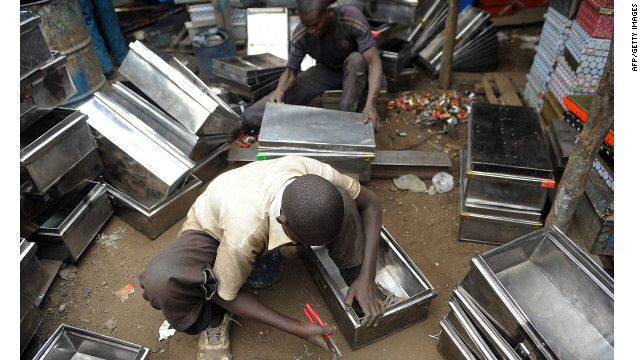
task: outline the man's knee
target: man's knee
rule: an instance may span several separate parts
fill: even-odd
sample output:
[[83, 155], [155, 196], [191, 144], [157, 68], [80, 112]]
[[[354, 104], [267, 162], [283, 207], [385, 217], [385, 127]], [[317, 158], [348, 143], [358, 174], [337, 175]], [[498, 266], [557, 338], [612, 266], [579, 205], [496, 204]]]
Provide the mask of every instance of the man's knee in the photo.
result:
[[363, 55], [359, 52], [352, 52], [345, 60], [344, 64], [344, 68], [345, 72], [354, 72], [359, 73], [357, 72], [364, 73], [367, 68], [367, 64], [365, 59]]

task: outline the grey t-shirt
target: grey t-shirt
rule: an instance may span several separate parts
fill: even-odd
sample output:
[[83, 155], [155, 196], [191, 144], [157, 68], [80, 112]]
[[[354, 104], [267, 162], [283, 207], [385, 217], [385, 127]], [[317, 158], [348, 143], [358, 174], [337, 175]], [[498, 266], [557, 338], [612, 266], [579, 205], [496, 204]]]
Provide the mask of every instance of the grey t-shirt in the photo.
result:
[[303, 24], [299, 23], [293, 33], [287, 67], [297, 72], [300, 71], [301, 62], [307, 53], [319, 63], [333, 70], [342, 70], [343, 63], [349, 54], [355, 51], [363, 52], [377, 44], [371, 32], [370, 26], [364, 15], [356, 7], [345, 5], [333, 7], [334, 13], [334, 29], [329, 38], [324, 36], [314, 37], [309, 34]]

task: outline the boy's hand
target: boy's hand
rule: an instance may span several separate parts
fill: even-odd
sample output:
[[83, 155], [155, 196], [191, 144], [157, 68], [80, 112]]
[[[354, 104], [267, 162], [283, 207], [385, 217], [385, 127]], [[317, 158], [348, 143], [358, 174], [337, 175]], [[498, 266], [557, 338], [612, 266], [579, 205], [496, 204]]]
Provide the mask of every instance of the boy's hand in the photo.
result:
[[348, 289], [345, 303], [348, 309], [350, 309], [353, 303], [354, 299], [357, 299], [360, 306], [366, 315], [364, 317], [360, 323], [368, 327], [372, 325], [377, 326], [380, 318], [384, 312], [384, 302], [374, 281], [368, 281], [362, 277], [360, 275]]
[[333, 327], [327, 324], [321, 326], [315, 323], [304, 323], [301, 329], [301, 333], [296, 335], [319, 347], [326, 351], [330, 350], [326, 340], [325, 340], [322, 335], [331, 334], [333, 330]]

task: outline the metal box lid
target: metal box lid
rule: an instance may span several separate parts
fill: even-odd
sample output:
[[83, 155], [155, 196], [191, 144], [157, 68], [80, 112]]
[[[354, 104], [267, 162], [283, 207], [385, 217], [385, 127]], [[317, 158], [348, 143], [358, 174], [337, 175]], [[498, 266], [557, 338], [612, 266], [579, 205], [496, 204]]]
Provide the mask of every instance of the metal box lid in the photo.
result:
[[535, 109], [528, 107], [482, 103], [474, 103], [472, 107], [468, 134], [469, 152], [467, 169], [472, 171], [489, 172], [552, 179], [553, 169], [548, 145]]
[[158, 133], [170, 143], [195, 162], [202, 160], [208, 154], [222, 143], [227, 143], [230, 139], [229, 134], [222, 134], [198, 136], [190, 132], [174, 119], [145, 98], [139, 94], [140, 90], [130, 83], [115, 82], [112, 86], [111, 98]]
[[137, 41], [129, 44], [129, 51], [118, 71], [142, 91], [165, 111], [191, 132], [198, 135], [231, 134], [241, 127], [240, 117], [233, 109], [211, 90], [196, 76], [176, 59], [167, 54], [162, 54], [159, 50], [148, 47]]
[[311, 151], [321, 153], [335, 153], [360, 157], [375, 157], [375, 140], [372, 124], [362, 124], [362, 114], [357, 113], [295, 105], [268, 103], [267, 102], [261, 127], [259, 146], [260, 151], [267, 150], [292, 150]]

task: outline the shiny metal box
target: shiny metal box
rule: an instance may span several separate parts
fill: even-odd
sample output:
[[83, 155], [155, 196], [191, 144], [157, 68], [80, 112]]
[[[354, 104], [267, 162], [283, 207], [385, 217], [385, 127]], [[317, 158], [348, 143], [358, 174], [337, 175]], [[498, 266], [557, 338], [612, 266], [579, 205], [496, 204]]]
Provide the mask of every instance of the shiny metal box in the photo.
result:
[[37, 246], [35, 243], [22, 239], [20, 243], [20, 284], [21, 300], [25, 299], [37, 306], [39, 306], [56, 274], [63, 262], [56, 260], [49, 260], [45, 259], [41, 260], [36, 256]]
[[461, 307], [454, 299], [449, 301], [450, 312], [445, 317], [461, 339], [467, 347], [474, 355], [477, 359], [486, 360], [498, 360], [494, 353], [480, 333]]
[[376, 282], [380, 284], [404, 300], [387, 308], [377, 327], [368, 327], [360, 325], [361, 318], [352, 310], [345, 311], [345, 299], [348, 288], [341, 276], [337, 267], [328, 255], [327, 249], [322, 246], [309, 247], [305, 246], [299, 247], [306, 265], [323, 295], [327, 305], [343, 334], [351, 347], [355, 349], [362, 347], [426, 319], [429, 306], [433, 298], [437, 296], [437, 292], [427, 279], [387, 231], [383, 226], [380, 241], [380, 246], [377, 259], [377, 267]]
[[523, 359], [498, 331], [491, 322], [478, 307], [464, 289], [458, 285], [454, 289], [452, 295], [452, 300], [463, 310], [465, 314], [473, 324], [475, 328], [483, 337], [493, 352], [499, 359], [508, 360], [521, 360]]
[[539, 358], [569, 360], [614, 359], [614, 280], [572, 241], [555, 227], [545, 227], [485, 253], [478, 253], [470, 260], [470, 270], [460, 285], [492, 322], [510, 344], [524, 343]]
[[104, 184], [108, 190], [109, 196], [112, 200], [116, 215], [149, 238], [154, 239], [186, 215], [190, 207], [198, 196], [202, 181], [192, 175], [187, 183], [180, 189], [158, 204], [148, 207], [141, 204], [122, 192], [110, 185]]
[[20, 154], [21, 165], [33, 187], [30, 192], [43, 194], [58, 182], [71, 169], [93, 150], [96, 149], [96, 143], [87, 122], [87, 116], [79, 111], [73, 109], [55, 108], [46, 115], [20, 134], [21, 149]]
[[68, 99], [75, 95], [77, 91], [67, 68], [67, 58], [59, 54], [59, 52], [51, 52], [53, 59], [20, 80], [20, 130], [22, 131], [56, 107], [62, 104]]
[[114, 212], [113, 208], [107, 196], [106, 186], [99, 183], [90, 183], [69, 195], [46, 216], [46, 220], [34, 234], [27, 239], [36, 243], [38, 247], [37, 254], [39, 258], [46, 259], [68, 261], [77, 261], [96, 235]]
[[217, 95], [210, 90], [207, 86], [176, 59], [149, 48], [138, 40], [129, 44], [130, 50], [118, 71], [190, 132], [197, 135], [232, 134], [241, 127], [240, 117]]
[[77, 108], [89, 116], [88, 123], [94, 135], [105, 170], [103, 176], [107, 182], [146, 206], [153, 206], [163, 201], [174, 192], [181, 188], [189, 178], [195, 165], [192, 161], [161, 136], [125, 109], [101, 92], [97, 92], [91, 99]]
[[62, 323], [58, 328], [51, 336], [34, 357], [33, 360], [51, 360], [102, 359], [135, 360], [143, 360], [147, 358], [149, 349], [139, 345], [67, 325]]
[[228, 160], [227, 160], [230, 147], [230, 143], [224, 143], [214, 150], [197, 164], [192, 173], [205, 184], [227, 169], [228, 164]]
[[465, 172], [466, 148], [463, 148], [460, 153], [460, 183], [458, 188], [459, 194], [459, 214], [460, 220], [458, 234], [459, 240], [501, 245], [542, 227], [541, 212], [507, 207], [505, 206], [478, 204], [467, 200], [467, 193], [468, 179], [464, 177]]
[[473, 103], [468, 134], [468, 150], [465, 176], [468, 180], [464, 199], [469, 203], [498, 206], [531, 211], [541, 211], [547, 201], [548, 189], [554, 187], [553, 168], [548, 144], [535, 109], [528, 107], [482, 103]]
[[196, 135], [190, 132], [174, 119], [148, 101], [136, 91], [140, 92], [132, 83], [127, 84], [119, 82], [115, 82], [111, 88], [112, 92], [110, 97], [121, 106], [127, 110], [154, 130], [184, 154], [196, 163], [200, 161], [222, 144], [230, 141], [230, 136], [227, 134], [207, 135], [203, 136]]
[[371, 123], [362, 124], [362, 114], [357, 113], [295, 105], [267, 103], [260, 131], [259, 152], [268, 158], [296, 154], [313, 158], [328, 163], [340, 171], [355, 178], [360, 181], [366, 181], [370, 179], [371, 169], [371, 162], [375, 156], [375, 139]]
[[351, 5], [360, 9], [368, 20], [372, 20], [377, 21], [411, 26], [419, 21], [426, 8], [428, 1], [408, 0], [383, 0], [379, 1], [359, 0], [339, 0], [338, 5]]
[[437, 344], [437, 349], [445, 359], [466, 360], [477, 360], [477, 359], [453, 327], [445, 315], [440, 321], [439, 324], [442, 331], [441, 331], [439, 340]]
[[42, 313], [36, 305], [21, 296], [20, 305], [20, 349], [22, 354], [26, 348], [43, 321], [44, 317]]
[[20, 11], [20, 79], [22, 79], [35, 71], [49, 61], [53, 60], [50, 50], [39, 26], [43, 19], [29, 11]]

